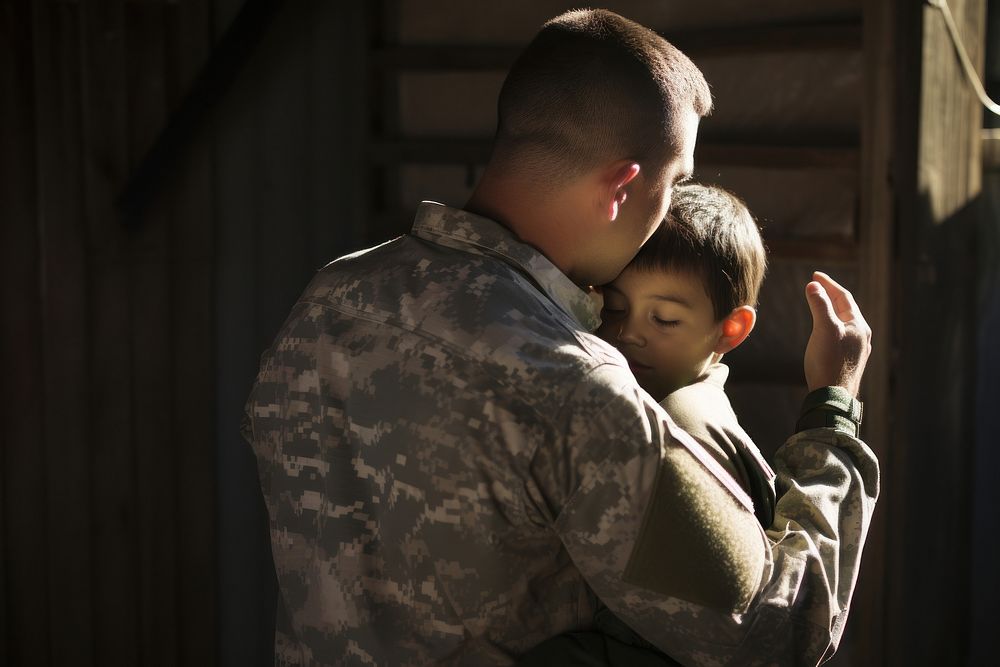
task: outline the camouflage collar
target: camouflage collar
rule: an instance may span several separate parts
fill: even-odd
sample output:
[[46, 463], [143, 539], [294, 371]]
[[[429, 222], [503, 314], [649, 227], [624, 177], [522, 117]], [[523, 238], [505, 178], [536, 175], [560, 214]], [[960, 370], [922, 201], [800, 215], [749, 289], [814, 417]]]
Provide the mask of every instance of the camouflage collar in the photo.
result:
[[540, 288], [563, 310], [570, 315], [587, 331], [594, 331], [600, 323], [599, 315], [593, 300], [543, 255], [536, 249], [520, 241], [506, 228], [494, 221], [472, 213], [425, 200], [418, 208], [412, 230], [413, 235], [441, 245], [477, 254], [497, 256], [527, 273]]

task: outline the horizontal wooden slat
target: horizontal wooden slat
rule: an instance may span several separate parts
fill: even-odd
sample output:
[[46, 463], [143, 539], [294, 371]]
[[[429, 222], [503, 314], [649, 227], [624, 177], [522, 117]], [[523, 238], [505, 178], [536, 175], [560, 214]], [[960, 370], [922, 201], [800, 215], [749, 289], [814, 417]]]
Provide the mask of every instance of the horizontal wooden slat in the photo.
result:
[[983, 168], [987, 170], [1000, 170], [1000, 128], [982, 130], [982, 156]]
[[503, 45], [443, 45], [421, 46], [388, 46], [372, 50], [372, 65], [377, 68], [388, 70], [474, 70], [506, 70], [511, 66], [522, 48]]
[[[752, 166], [764, 168], [857, 168], [859, 153], [857, 147], [823, 146], [777, 146], [742, 144], [705, 143], [698, 146], [696, 156], [698, 163], [731, 166]], [[490, 156], [492, 141], [487, 139], [423, 138], [419, 139], [379, 140], [371, 142], [369, 155], [371, 160], [378, 164], [413, 163], [436, 164], [485, 164]]]
[[842, 168], [857, 169], [859, 162], [859, 149], [855, 146], [811, 146], [807, 145], [789, 146], [758, 145], [738, 143], [723, 143], [699, 143], [696, 152], [696, 162], [701, 164], [782, 169], [817, 168]]
[[[694, 58], [734, 55], [827, 50], [856, 50], [861, 48], [861, 23], [855, 19], [831, 22], [698, 30], [675, 34], [668, 32], [660, 32], [673, 44]], [[520, 52], [521, 47], [502, 45], [422, 45], [418, 46], [393, 46], [374, 50], [372, 63], [379, 68], [391, 70], [492, 70], [509, 68]]]
[[374, 163], [381, 164], [410, 163], [437, 164], [484, 164], [488, 161], [492, 148], [492, 141], [487, 139], [472, 139], [433, 138], [429, 139], [373, 140], [369, 146], [369, 157]]
[[839, 238], [793, 239], [785, 238], [764, 238], [769, 254], [772, 258], [822, 260], [828, 262], [852, 262], [857, 260], [859, 249], [857, 244], [854, 240]]
[[830, 50], [835, 51], [859, 50], [862, 45], [862, 25], [859, 18], [832, 21], [782, 24], [686, 31], [681, 33], [661, 32], [670, 42], [694, 58], [717, 56]]

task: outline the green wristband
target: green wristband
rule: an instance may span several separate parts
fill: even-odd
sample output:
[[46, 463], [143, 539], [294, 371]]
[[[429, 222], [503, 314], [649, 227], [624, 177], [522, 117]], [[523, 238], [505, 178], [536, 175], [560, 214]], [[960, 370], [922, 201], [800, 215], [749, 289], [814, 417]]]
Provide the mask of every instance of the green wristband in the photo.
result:
[[820, 388], [809, 393], [804, 400], [801, 415], [796, 425], [796, 432], [813, 428], [834, 428], [855, 437], [858, 435], [863, 415], [863, 404], [852, 396], [845, 388], [834, 386]]

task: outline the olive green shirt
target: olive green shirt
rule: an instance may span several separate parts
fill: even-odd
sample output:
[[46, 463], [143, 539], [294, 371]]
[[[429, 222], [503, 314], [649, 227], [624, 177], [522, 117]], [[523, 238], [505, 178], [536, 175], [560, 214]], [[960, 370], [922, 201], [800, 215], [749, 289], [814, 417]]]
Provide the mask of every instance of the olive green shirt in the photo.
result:
[[720, 362], [712, 365], [694, 382], [671, 393], [660, 403], [676, 424], [701, 444], [740, 484], [752, 498], [755, 514], [763, 527], [770, 527], [773, 520], [775, 499], [775, 474], [751, 438], [741, 426], [725, 391], [725, 384], [729, 375], [729, 367]]

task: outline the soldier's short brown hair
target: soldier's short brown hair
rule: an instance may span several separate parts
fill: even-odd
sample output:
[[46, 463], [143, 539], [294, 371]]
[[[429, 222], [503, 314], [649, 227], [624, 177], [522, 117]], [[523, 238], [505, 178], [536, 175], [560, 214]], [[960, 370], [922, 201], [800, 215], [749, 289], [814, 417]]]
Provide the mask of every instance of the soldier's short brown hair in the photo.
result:
[[630, 266], [642, 271], [659, 270], [689, 272], [701, 278], [712, 301], [716, 320], [721, 321], [735, 308], [742, 305], [756, 306], [767, 263], [766, 253], [758, 226], [743, 201], [721, 187], [687, 184], [674, 187], [668, 215], [648, 241], [642, 247]]
[[498, 100], [498, 124], [493, 160], [517, 167], [539, 167], [553, 177], [579, 173], [609, 159], [630, 158], [655, 173], [677, 152], [676, 139], [682, 112], [690, 108], [700, 116], [708, 115], [712, 106], [711, 92], [701, 72], [683, 53], [653, 31], [607, 10], [572, 10], [548, 21], [511, 67]]

